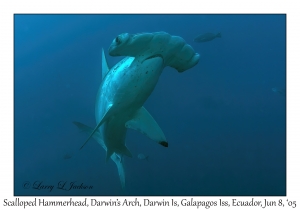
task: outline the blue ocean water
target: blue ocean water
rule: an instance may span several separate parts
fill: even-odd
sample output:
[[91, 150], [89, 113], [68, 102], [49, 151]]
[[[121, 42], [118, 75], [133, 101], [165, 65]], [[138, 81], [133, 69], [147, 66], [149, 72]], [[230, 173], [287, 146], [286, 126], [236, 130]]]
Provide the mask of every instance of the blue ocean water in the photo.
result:
[[[208, 195], [212, 196], [223, 195], [286, 195], [286, 15], [14, 15], [14, 195], [21, 195]], [[111, 67], [124, 57], [110, 57], [107, 53], [108, 48], [115, 37], [123, 32], [132, 33], [163, 31], [184, 38], [201, 56], [199, 63], [193, 68], [181, 73], [169, 67], [165, 68], [155, 89], [144, 105], [162, 129], [169, 143], [169, 148], [162, 147], [136, 131], [128, 130], [126, 144], [134, 157], [124, 159], [126, 178], [126, 192], [122, 191], [116, 167], [112, 160], [105, 164], [106, 153], [96, 141], [92, 140], [82, 150], [78, 150], [89, 135], [79, 131], [72, 121], [79, 121], [94, 128], [96, 124], [94, 110], [96, 94], [101, 81], [101, 49], [104, 48]], [[207, 32], [216, 33], [221, 32], [222, 37], [203, 43], [197, 43], [192, 40], [198, 35]], [[68, 186], [73, 182], [77, 185], [88, 186], [84, 189], [57, 189], [58, 184]], [[149, 156], [148, 161], [137, 159], [141, 153]]]

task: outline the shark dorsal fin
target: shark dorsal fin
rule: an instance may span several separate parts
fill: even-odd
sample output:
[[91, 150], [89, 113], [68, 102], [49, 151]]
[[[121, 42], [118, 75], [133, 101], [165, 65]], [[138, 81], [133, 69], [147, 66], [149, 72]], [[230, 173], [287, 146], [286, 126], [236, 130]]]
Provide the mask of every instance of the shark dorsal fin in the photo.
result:
[[106, 58], [105, 53], [102, 47], [102, 81], [103, 79], [109, 70], [109, 69]]
[[163, 132], [157, 123], [147, 110], [143, 107], [141, 107], [141, 108], [137, 110], [132, 119], [126, 122], [125, 125], [126, 128], [130, 128], [139, 131], [147, 136], [151, 139], [165, 147], [168, 147], [168, 143]]

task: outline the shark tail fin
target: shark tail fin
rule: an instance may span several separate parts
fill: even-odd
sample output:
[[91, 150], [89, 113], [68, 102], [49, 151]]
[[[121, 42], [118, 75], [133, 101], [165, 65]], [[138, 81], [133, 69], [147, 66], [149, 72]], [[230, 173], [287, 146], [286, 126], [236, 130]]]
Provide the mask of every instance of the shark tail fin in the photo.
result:
[[[125, 173], [123, 163], [123, 157], [121, 156], [115, 155], [117, 154], [113, 154], [112, 153], [111, 158], [115, 163], [117, 167], [118, 172], [121, 184], [123, 192], [125, 191]], [[93, 128], [90, 127], [83, 124], [79, 122], [74, 121], [73, 123], [82, 131], [85, 132], [90, 135], [93, 131]], [[96, 132], [93, 137], [97, 139], [99, 144], [106, 150], [107, 150], [106, 145], [105, 147], [104, 143], [102, 139], [100, 134], [99, 136], [99, 132]], [[69, 158], [68, 157], [67, 155], [65, 159]]]
[[216, 37], [221, 38], [222, 36], [221, 37], [221, 32], [220, 32], [216, 34]]
[[120, 180], [121, 184], [123, 190], [125, 190], [125, 175], [124, 168], [122, 162], [116, 162], [117, 167]]
[[117, 167], [118, 172], [120, 181], [121, 182], [121, 186], [124, 193], [125, 189], [125, 174], [123, 162], [123, 157], [115, 153], [113, 154], [112, 154], [111, 158], [115, 163]]

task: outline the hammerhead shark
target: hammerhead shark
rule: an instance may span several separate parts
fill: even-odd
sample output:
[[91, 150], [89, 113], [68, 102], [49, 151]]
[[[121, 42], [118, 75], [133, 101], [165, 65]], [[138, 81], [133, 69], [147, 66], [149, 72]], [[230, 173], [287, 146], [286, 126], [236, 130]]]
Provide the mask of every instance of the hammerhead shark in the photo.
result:
[[125, 140], [127, 129], [130, 128], [139, 131], [147, 136], [151, 139], [164, 147], [168, 147], [168, 143], [163, 132], [157, 123], [143, 105], [154, 89], [163, 70], [167, 66], [175, 68], [179, 73], [191, 68], [197, 64], [201, 56], [194, 52], [193, 48], [189, 45], [179, 36], [172, 36], [164, 32], [156, 32], [154, 33], [148, 33], [132, 34], [124, 33], [119, 35], [115, 38], [110, 46], [109, 51], [109, 56], [127, 56], [113, 67], [109, 69], [103, 48], [102, 50], [102, 80], [96, 98], [95, 114], [97, 126], [93, 129], [79, 122], [74, 122], [79, 128], [89, 134], [88, 138], [82, 146], [81, 150], [91, 138], [95, 138], [100, 145], [106, 150], [106, 162], [110, 158], [116, 163], [121, 181], [122, 187], [125, 188], [125, 177], [123, 163], [123, 156], [133, 157], [130, 151], [126, 146]]

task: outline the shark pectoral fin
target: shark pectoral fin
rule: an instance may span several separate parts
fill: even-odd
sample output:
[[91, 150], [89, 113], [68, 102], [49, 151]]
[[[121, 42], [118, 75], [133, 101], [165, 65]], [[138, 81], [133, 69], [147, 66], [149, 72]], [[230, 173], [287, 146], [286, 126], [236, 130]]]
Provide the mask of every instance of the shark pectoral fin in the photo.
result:
[[[89, 135], [93, 132], [93, 128], [90, 127], [82, 123], [74, 121], [73, 123], [83, 132], [88, 134]], [[104, 142], [99, 132], [98, 131], [94, 133], [93, 138], [97, 140], [97, 141], [106, 151], [106, 145], [105, 147]]]
[[109, 70], [109, 69], [106, 58], [103, 48], [102, 49], [102, 79], [103, 79]]
[[96, 127], [92, 132], [88, 138], [85, 142], [81, 147], [80, 149], [82, 149], [85, 145], [91, 138], [98, 129], [110, 116], [112, 112], [112, 106], [114, 105], [110, 105], [107, 110], [106, 112]]
[[91, 134], [93, 130], [92, 128], [84, 124], [79, 122], [73, 121], [73, 125], [74, 123], [81, 131], [86, 133]]
[[125, 127], [133, 129], [139, 131], [147, 136], [151, 139], [165, 147], [168, 147], [168, 143], [163, 132], [157, 123], [147, 110], [143, 107], [141, 107], [135, 114], [133, 118], [125, 123]]

